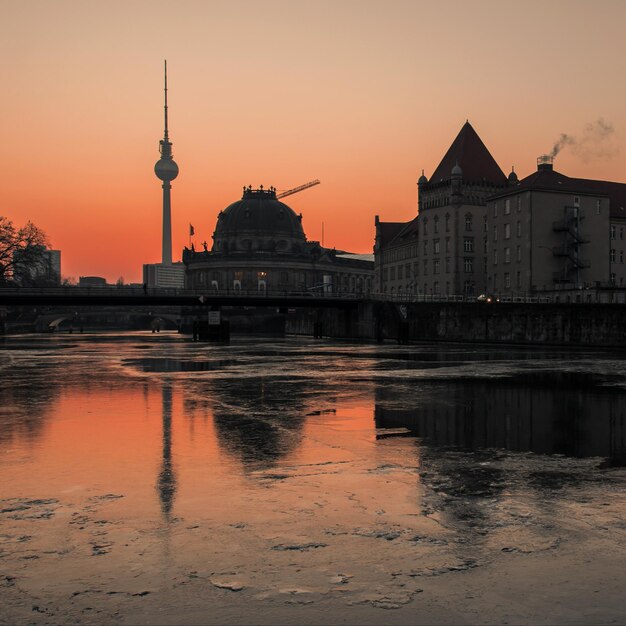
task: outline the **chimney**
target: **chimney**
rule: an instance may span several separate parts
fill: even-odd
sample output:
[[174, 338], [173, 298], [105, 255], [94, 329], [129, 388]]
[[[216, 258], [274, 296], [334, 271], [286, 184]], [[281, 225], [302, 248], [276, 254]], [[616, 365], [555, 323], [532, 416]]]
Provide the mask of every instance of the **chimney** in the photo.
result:
[[553, 156], [545, 154], [537, 157], [537, 171], [553, 171]]

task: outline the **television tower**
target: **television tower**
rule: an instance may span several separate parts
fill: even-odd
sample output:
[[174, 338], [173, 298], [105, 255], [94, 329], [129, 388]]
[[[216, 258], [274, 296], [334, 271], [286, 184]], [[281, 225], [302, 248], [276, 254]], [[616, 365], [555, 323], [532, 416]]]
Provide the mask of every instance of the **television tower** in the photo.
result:
[[165, 61], [164, 88], [164, 137], [159, 143], [161, 158], [157, 162], [154, 169], [156, 175], [163, 183], [163, 209], [162, 242], [162, 265], [172, 265], [171, 209], [170, 193], [171, 187], [171, 181], [177, 177], [179, 170], [177, 165], [172, 156], [172, 144], [169, 140], [168, 131], [167, 77], [167, 61]]

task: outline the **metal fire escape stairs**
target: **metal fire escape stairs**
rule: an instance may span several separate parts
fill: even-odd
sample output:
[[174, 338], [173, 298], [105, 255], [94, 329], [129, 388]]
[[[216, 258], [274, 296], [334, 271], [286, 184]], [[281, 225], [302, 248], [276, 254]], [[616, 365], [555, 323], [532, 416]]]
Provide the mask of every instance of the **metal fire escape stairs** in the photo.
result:
[[580, 223], [584, 218], [584, 214], [578, 206], [564, 206], [564, 219], [553, 223], [553, 231], [562, 234], [562, 244], [553, 248], [553, 256], [563, 260], [563, 268], [553, 274], [554, 283], [580, 283], [579, 270], [590, 267], [590, 262], [581, 257], [581, 246], [590, 242], [589, 238], [581, 234]]

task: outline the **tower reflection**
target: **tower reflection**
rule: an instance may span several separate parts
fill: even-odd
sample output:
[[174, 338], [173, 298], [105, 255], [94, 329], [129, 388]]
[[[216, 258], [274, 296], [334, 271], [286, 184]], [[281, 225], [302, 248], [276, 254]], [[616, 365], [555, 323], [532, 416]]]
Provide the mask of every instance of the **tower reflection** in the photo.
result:
[[157, 484], [157, 488], [162, 512], [165, 518], [169, 521], [171, 517], [171, 513], [175, 496], [177, 483], [172, 460], [172, 388], [170, 382], [164, 380], [161, 391], [162, 397], [162, 452], [161, 467], [158, 475]]

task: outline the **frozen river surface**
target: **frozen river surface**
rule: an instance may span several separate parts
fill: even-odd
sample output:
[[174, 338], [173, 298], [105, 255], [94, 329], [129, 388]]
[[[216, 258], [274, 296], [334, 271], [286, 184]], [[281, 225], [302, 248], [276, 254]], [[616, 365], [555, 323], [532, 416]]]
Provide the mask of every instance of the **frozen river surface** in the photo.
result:
[[395, 346], [354, 345], [297, 339], [237, 338], [228, 346], [196, 345], [175, 334], [9, 337], [0, 341], [0, 622], [14, 624], [224, 624], [589, 623], [625, 623], [626, 573], [626, 370], [622, 353], [439, 345]]

